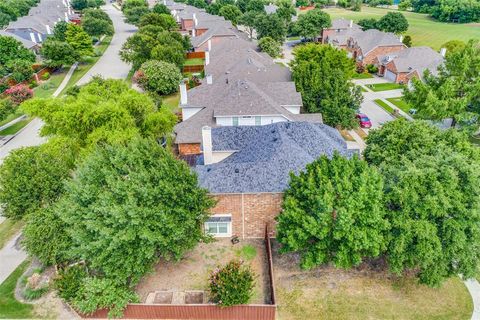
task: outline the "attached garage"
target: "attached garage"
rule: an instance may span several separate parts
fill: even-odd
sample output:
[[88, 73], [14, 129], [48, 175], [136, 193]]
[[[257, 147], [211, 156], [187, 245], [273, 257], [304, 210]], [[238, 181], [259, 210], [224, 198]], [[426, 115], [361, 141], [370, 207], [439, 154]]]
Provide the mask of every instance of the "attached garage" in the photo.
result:
[[384, 74], [385, 79], [390, 80], [388, 81], [396, 82], [397, 75], [393, 72], [387, 69], [385, 71], [385, 76]]

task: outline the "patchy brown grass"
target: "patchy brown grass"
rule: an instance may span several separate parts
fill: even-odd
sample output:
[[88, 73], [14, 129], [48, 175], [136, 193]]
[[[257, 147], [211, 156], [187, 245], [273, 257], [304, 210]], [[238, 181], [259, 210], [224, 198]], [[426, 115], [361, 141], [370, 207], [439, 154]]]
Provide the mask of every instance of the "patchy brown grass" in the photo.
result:
[[347, 141], [355, 141], [355, 140], [348, 132], [348, 130], [344, 129], [338, 129], [343, 138]]
[[195, 249], [190, 252], [179, 262], [173, 262], [161, 261], [156, 265], [155, 269], [151, 274], [144, 277], [135, 290], [140, 296], [142, 302], [144, 302], [150, 292], [159, 291], [165, 291], [208, 290], [208, 277], [210, 273], [216, 266], [225, 264], [232, 259], [241, 259], [251, 266], [257, 277], [253, 296], [250, 303], [255, 304], [262, 304], [268, 302], [269, 297], [268, 284], [268, 271], [264, 244], [262, 240], [254, 240], [242, 241], [238, 244], [232, 245], [229, 239], [217, 239], [216, 242], [199, 244]]
[[458, 278], [452, 278], [447, 281], [439, 288], [431, 288], [417, 283], [414, 278], [398, 278], [380, 269], [364, 268], [346, 271], [327, 266], [308, 271], [304, 271], [298, 268], [298, 256], [292, 255], [279, 255], [275, 252], [274, 260], [278, 310], [278, 320], [315, 319], [368, 319], [470, 319], [473, 308], [472, 300], [462, 281]]
[[366, 139], [368, 135], [367, 134], [362, 128], [357, 128], [353, 130], [364, 140]]

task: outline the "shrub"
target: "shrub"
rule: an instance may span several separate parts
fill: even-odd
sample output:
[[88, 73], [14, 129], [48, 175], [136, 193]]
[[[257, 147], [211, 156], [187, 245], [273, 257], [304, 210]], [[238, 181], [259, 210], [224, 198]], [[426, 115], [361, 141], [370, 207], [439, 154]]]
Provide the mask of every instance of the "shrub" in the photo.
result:
[[9, 96], [11, 100], [14, 104], [18, 105], [27, 100], [33, 97], [33, 90], [32, 90], [27, 86], [23, 84], [13, 86], [5, 91], [5, 94]]
[[279, 42], [270, 37], [264, 37], [259, 40], [258, 44], [261, 50], [262, 51], [267, 53], [270, 57], [275, 58], [281, 55], [282, 51], [281, 47]]
[[211, 274], [209, 278], [209, 286], [213, 301], [223, 306], [229, 306], [248, 303], [248, 302], [252, 295], [254, 284], [254, 279], [255, 277], [253, 272], [249, 266], [243, 264], [242, 260], [233, 260], [222, 267], [217, 267]]
[[27, 286], [24, 291], [23, 294], [24, 298], [27, 300], [34, 300], [38, 299], [43, 295], [49, 290], [48, 286], [44, 286], [36, 289], [33, 289]]
[[142, 89], [162, 95], [170, 94], [176, 92], [179, 84], [182, 79], [182, 75], [178, 67], [171, 63], [161, 61], [151, 60], [144, 63], [134, 77], [134, 79]]
[[367, 65], [367, 68], [366, 68], [369, 73], [377, 73], [378, 71], [378, 67], [372, 64]]
[[32, 80], [29, 85], [29, 88], [32, 89], [38, 86], [38, 83], [34, 80]]
[[50, 78], [50, 74], [49, 72], [45, 72], [41, 77], [42, 80], [48, 80]]
[[0, 102], [0, 121], [4, 120], [8, 115], [14, 112], [15, 108], [15, 106], [10, 99], [1, 99]]
[[85, 267], [82, 265], [74, 265], [60, 270], [57, 276], [54, 281], [54, 285], [57, 290], [60, 297], [70, 302], [77, 294], [78, 289], [80, 288], [84, 279], [88, 276]]

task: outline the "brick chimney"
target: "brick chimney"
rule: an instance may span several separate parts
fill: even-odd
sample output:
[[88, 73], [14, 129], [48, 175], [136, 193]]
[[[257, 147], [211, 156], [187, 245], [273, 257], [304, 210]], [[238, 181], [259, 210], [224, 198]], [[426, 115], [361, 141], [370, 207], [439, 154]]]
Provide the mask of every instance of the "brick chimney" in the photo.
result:
[[205, 126], [203, 127], [202, 128], [202, 145], [203, 149], [204, 165], [208, 165], [213, 163], [213, 151], [212, 140], [211, 129], [209, 126]]

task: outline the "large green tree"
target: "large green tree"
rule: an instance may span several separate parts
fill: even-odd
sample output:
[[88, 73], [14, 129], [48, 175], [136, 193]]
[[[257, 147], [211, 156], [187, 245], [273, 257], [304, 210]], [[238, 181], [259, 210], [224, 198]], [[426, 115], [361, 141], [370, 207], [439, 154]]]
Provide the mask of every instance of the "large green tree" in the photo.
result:
[[35, 147], [28, 147], [15, 150], [5, 159], [0, 169], [0, 202], [3, 207], [3, 216], [14, 219], [20, 219], [32, 212], [47, 206], [56, 201], [63, 192], [64, 188], [63, 182], [69, 175], [73, 168], [76, 151], [75, 144], [62, 140], [52, 140], [47, 144]]
[[238, 7], [234, 5], [226, 5], [219, 9], [219, 15], [224, 17], [227, 20], [231, 21], [233, 25], [236, 25], [240, 16], [242, 15], [242, 13]]
[[50, 67], [60, 67], [64, 65], [68, 65], [72, 64], [80, 58], [77, 53], [69, 43], [65, 42], [59, 41], [52, 37], [53, 38], [49, 38], [43, 42], [41, 50], [41, 55], [44, 59], [45, 64]]
[[150, 60], [144, 63], [139, 70], [136, 79], [140, 87], [147, 91], [161, 95], [170, 94], [176, 92], [183, 77], [179, 69], [174, 64], [163, 61]]
[[15, 60], [19, 60], [28, 61], [31, 65], [35, 60], [35, 55], [29, 50], [24, 47], [21, 42], [9, 36], [0, 36], [0, 76], [4, 76], [12, 71], [11, 67]]
[[140, 20], [138, 25], [141, 26], [139, 27], [150, 25], [158, 26], [165, 30], [170, 31], [177, 30], [178, 26], [174, 18], [169, 14], [164, 14], [151, 13], [144, 15]]
[[319, 9], [315, 9], [307, 12], [306, 14], [300, 15], [297, 21], [294, 26], [294, 30], [301, 36], [307, 39], [312, 40], [320, 36], [323, 29], [331, 26], [331, 21], [330, 16], [326, 13]]
[[52, 135], [71, 138], [83, 147], [89, 148], [99, 143], [110, 143], [129, 140], [138, 135], [154, 138], [159, 138], [169, 134], [176, 122], [176, 117], [168, 110], [156, 107], [152, 99], [129, 88], [125, 82], [118, 80], [97, 78], [81, 88], [78, 94], [74, 97], [69, 96], [64, 98], [34, 99], [25, 102], [22, 106], [27, 113], [41, 118], [45, 123], [41, 133], [48, 136]]
[[250, 38], [253, 38], [253, 33], [255, 30], [257, 21], [262, 15], [257, 12], [253, 11], [248, 11], [250, 12], [246, 12], [239, 17], [238, 20], [238, 24], [244, 26]]
[[280, 18], [277, 14], [273, 14], [267, 15], [263, 14], [258, 16], [256, 25], [257, 37], [259, 39], [269, 36], [270, 37], [281, 43], [284, 41], [287, 33], [287, 29], [284, 22], [282, 18]]
[[98, 37], [102, 35], [113, 35], [114, 31], [113, 27], [113, 23], [110, 18], [103, 10], [99, 9], [88, 9], [84, 11], [82, 18], [82, 27], [90, 36], [94, 36]]
[[385, 32], [402, 33], [408, 31], [409, 24], [407, 20], [403, 14], [399, 12], [389, 12], [385, 15], [379, 19], [376, 25], [377, 29]]
[[389, 225], [385, 217], [385, 211], [383, 205], [383, 181], [381, 176], [374, 167], [369, 167], [365, 161], [361, 160], [356, 156], [350, 159], [335, 154], [332, 159], [323, 156], [307, 166], [305, 170], [297, 176], [292, 173], [289, 186], [284, 195], [283, 209], [278, 217], [277, 238], [282, 245], [282, 252], [298, 252], [301, 256], [301, 266], [308, 269], [332, 261], [337, 267], [350, 268], [359, 264], [367, 257], [377, 257], [385, 250], [387, 243], [387, 233]]
[[55, 209], [57, 213], [67, 223], [67, 231], [73, 242], [72, 253], [80, 260], [85, 260], [92, 269], [96, 270], [106, 277], [122, 284], [135, 284], [160, 258], [177, 260], [204, 238], [202, 227], [214, 202], [207, 196], [207, 191], [198, 187], [197, 177], [184, 162], [178, 160], [153, 140], [133, 139], [131, 142], [98, 148], [84, 160], [75, 172], [73, 180], [67, 184], [65, 195]]
[[430, 73], [425, 74], [423, 80], [413, 79], [412, 83], [413, 87], [404, 89], [405, 100], [411, 105], [416, 107], [418, 116], [425, 119], [440, 120], [447, 118], [452, 118], [452, 128], [458, 123], [470, 125], [475, 122], [474, 128], [478, 126], [478, 118], [480, 114], [480, 75], [480, 41], [476, 40], [471, 40], [464, 48], [448, 55], [443, 65], [439, 67], [438, 73], [434, 75]]
[[67, 27], [65, 34], [65, 39], [68, 44], [74, 49], [77, 55], [81, 57], [85, 56], [89, 56], [93, 55], [94, 51], [93, 50], [92, 39], [82, 28], [82, 27], [72, 23], [70, 23]]
[[334, 126], [340, 126], [346, 128], [351, 128], [359, 125], [354, 116], [359, 109], [362, 98], [360, 90], [349, 81], [354, 71], [354, 62], [348, 58], [345, 52], [334, 48], [328, 45], [319, 45], [314, 43], [301, 46], [294, 50], [295, 57], [291, 64], [293, 72], [293, 76], [297, 89], [301, 92], [304, 106], [308, 112], [321, 112], [325, 123]]

